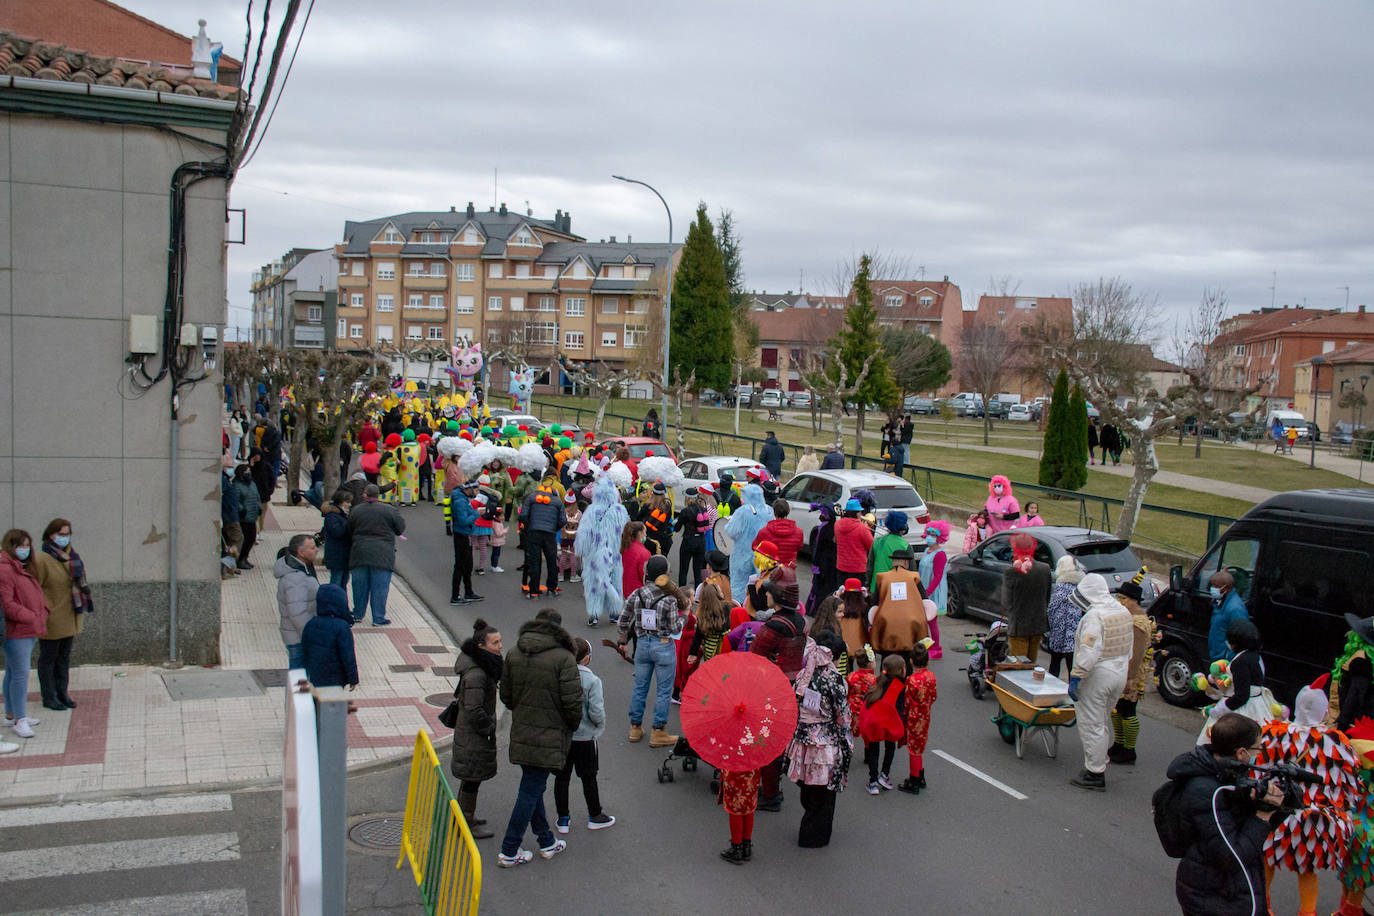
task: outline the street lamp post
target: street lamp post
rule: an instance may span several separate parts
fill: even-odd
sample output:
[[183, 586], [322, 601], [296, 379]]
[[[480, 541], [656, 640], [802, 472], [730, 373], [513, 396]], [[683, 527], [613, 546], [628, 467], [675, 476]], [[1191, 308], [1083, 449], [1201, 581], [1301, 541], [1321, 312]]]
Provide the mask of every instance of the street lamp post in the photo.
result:
[[[1365, 391], [1371, 377], [1369, 374], [1362, 374], [1359, 376], [1361, 384], [1361, 397], [1358, 409], [1357, 426], [1352, 432], [1352, 443], [1354, 440], [1355, 436], [1363, 427], [1363, 410], [1366, 402]], [[1363, 464], [1366, 459], [1366, 448], [1361, 448], [1357, 450], [1357, 457], [1360, 462], [1359, 469], [1359, 477], [1361, 483], [1362, 481], [1362, 472]]]
[[[1312, 378], [1311, 378], [1313, 398], [1313, 427], [1317, 425], [1319, 371], [1321, 366], [1326, 364], [1327, 360], [1322, 355], [1314, 355], [1310, 360]], [[1316, 433], [1309, 428], [1309, 437], [1310, 453], [1309, 468], [1315, 469], [1315, 451]]]
[[663, 205], [668, 217], [668, 241], [669, 249], [667, 266], [668, 274], [665, 296], [663, 337], [662, 341], [663, 351], [662, 386], [660, 429], [667, 423], [670, 350], [671, 300], [673, 278], [671, 246], [673, 239], [673, 231], [671, 211], [664, 198], [654, 187], [643, 181], [613, 174], [613, 179], [645, 187], [655, 194]]

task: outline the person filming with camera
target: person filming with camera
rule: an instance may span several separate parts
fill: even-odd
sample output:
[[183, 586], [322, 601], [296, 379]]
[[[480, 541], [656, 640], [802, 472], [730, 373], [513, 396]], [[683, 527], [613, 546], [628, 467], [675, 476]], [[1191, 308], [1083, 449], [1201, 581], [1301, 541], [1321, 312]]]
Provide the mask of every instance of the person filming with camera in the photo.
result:
[[[1216, 916], [1246, 916], [1266, 913], [1263, 848], [1267, 835], [1283, 820], [1284, 788], [1279, 780], [1254, 780], [1251, 768], [1260, 752], [1260, 726], [1250, 718], [1232, 712], [1220, 716], [1212, 726], [1211, 740], [1174, 759], [1167, 771], [1174, 793], [1168, 801], [1170, 815], [1188, 843], [1176, 873], [1176, 895], [1183, 913]], [[1156, 822], [1159, 826], [1161, 799], [1156, 795]]]

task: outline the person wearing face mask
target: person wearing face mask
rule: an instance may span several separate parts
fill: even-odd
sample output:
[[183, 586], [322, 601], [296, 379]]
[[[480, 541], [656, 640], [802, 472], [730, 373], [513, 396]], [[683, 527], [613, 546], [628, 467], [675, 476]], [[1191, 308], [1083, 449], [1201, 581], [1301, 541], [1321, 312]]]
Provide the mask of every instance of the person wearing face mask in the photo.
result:
[[967, 525], [963, 545], [963, 553], [969, 553], [987, 538], [989, 531], [989, 518], [986, 510], [982, 509], [970, 516]]
[[1020, 505], [1013, 494], [1011, 483], [1008, 478], [1002, 475], [994, 475], [989, 481], [989, 496], [984, 506], [988, 519], [988, 536], [1013, 528], [1021, 517]]
[[1125, 687], [1134, 644], [1134, 629], [1130, 612], [1112, 595], [1103, 576], [1090, 572], [1080, 581], [1071, 598], [1072, 603], [1083, 612], [1075, 636], [1073, 663], [1070, 673], [1068, 693], [1075, 702], [1079, 729], [1084, 751], [1084, 768], [1078, 776], [1069, 781], [1080, 788], [1102, 791], [1106, 788], [1105, 774], [1111, 738], [1108, 727], [1110, 713]]
[[1209, 590], [1213, 605], [1208, 638], [1209, 663], [1220, 659], [1231, 660], [1236, 653], [1227, 645], [1227, 632], [1231, 623], [1237, 620], [1249, 620], [1249, 614], [1242, 598], [1236, 591], [1233, 574], [1220, 569], [1209, 578]]
[[930, 635], [933, 642], [928, 651], [928, 657], [933, 660], [942, 658], [942, 653], [938, 617], [946, 613], [948, 602], [948, 585], [945, 575], [948, 557], [943, 547], [950, 537], [950, 528], [947, 522], [935, 521], [927, 525], [923, 534], [925, 547], [918, 564], [918, 572], [929, 600], [935, 604], [937, 616], [928, 621]]
[[69, 697], [68, 689], [71, 652], [75, 636], [81, 633], [85, 615], [93, 610], [91, 590], [86, 580], [84, 563], [78, 553], [71, 547], [72, 527], [69, 521], [59, 518], [51, 521], [44, 531], [42, 549], [32, 557], [31, 568], [44, 593], [50, 612], [46, 625], [47, 632], [39, 640], [38, 674], [43, 707], [54, 710], [75, 709], [77, 704]]
[[26, 738], [34, 737], [33, 726], [40, 724], [38, 719], [27, 716], [27, 680], [35, 641], [45, 635], [49, 609], [41, 587], [33, 574], [32, 539], [26, 531], [11, 528], [0, 540], [0, 605], [4, 612], [6, 638], [4, 644], [5, 667], [3, 683], [3, 692], [6, 711], [6, 723], [17, 737]]

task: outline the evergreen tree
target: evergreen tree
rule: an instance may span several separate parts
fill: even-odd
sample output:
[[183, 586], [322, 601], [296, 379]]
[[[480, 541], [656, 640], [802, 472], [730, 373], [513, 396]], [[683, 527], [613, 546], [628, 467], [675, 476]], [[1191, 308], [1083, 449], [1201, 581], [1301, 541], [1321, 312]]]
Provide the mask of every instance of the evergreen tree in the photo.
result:
[[1067, 443], [1071, 446], [1067, 453], [1065, 480], [1064, 488], [1077, 490], [1087, 483], [1087, 453], [1088, 443], [1086, 402], [1080, 387], [1076, 382], [1073, 387], [1069, 402], [1067, 422], [1070, 436], [1066, 436]]
[[[873, 356], [867, 376], [854, 398], [857, 406], [857, 417], [855, 454], [862, 455], [862, 438], [866, 405], [872, 403], [883, 409], [895, 406], [901, 398], [885, 353], [881, 352], [879, 327], [870, 284], [872, 259], [865, 253], [854, 278], [850, 305], [846, 307], [844, 324], [834, 343], [839, 361], [844, 364], [849, 378], [858, 378], [868, 357]], [[828, 374], [832, 379], [839, 379], [838, 367], [832, 365]]]
[[1057, 376], [1049, 409], [1039, 469], [1039, 485], [1068, 489], [1073, 480], [1068, 473], [1069, 457], [1074, 447], [1073, 434], [1068, 424], [1069, 416], [1069, 391], [1067, 373], [1061, 370]]
[[696, 390], [707, 387], [722, 390], [731, 382], [732, 318], [729, 288], [723, 254], [706, 211], [706, 204], [698, 205], [696, 221], [689, 228], [673, 283], [671, 327], [670, 370], [680, 370], [684, 379], [694, 370]]

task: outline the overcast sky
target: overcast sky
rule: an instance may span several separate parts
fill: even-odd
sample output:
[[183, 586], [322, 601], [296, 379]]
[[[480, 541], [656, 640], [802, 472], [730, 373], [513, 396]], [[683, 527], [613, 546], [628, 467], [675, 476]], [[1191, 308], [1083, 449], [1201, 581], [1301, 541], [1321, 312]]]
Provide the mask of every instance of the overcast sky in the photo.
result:
[[[1275, 271], [1277, 302], [1332, 307], [1374, 302], [1374, 2], [1302, 4], [1228, 0], [1127, 4], [1094, 2], [702, 2], [676, 4], [534, 0], [513, 4], [322, 0], [315, 9], [265, 146], [234, 183], [231, 205], [248, 208], [247, 245], [230, 247], [231, 321], [247, 325], [249, 272], [294, 246], [327, 246], [341, 239], [343, 222], [410, 210], [500, 203], [547, 218], [558, 208], [571, 211], [573, 231], [594, 240], [613, 235], [662, 242], [667, 232], [662, 207], [648, 191], [610, 180], [614, 172], [648, 180], [668, 199], [680, 241], [698, 201], [735, 212], [749, 288], [827, 292], [838, 262], [875, 246], [958, 283], [970, 307], [995, 275], [1013, 277], [1023, 295], [1063, 295], [1077, 282], [1115, 275], [1159, 295], [1172, 320], [1209, 286], [1225, 288], [1236, 311], [1269, 304]], [[190, 35], [199, 16], [235, 58], [243, 49], [245, 0], [127, 0], [133, 10]], [[273, 29], [286, 3], [273, 0]]]

